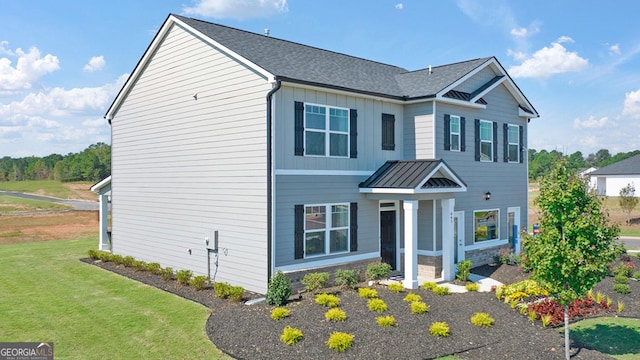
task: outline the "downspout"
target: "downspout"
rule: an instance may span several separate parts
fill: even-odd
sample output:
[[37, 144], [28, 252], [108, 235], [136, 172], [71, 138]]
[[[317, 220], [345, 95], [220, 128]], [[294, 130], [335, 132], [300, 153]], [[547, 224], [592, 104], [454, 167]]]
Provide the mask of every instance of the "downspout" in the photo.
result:
[[276, 85], [268, 93], [266, 97], [266, 105], [267, 109], [266, 118], [267, 146], [267, 268], [267, 279], [271, 280], [272, 260], [272, 253], [273, 209], [272, 211], [273, 203], [273, 181], [272, 176], [273, 170], [272, 155], [273, 151], [272, 140], [272, 96], [281, 88], [281, 82], [276, 76]]

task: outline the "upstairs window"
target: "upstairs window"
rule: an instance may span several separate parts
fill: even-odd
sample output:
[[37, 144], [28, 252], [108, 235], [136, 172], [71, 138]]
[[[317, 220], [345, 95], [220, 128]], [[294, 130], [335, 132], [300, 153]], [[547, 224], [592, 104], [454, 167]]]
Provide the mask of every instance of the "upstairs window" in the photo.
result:
[[312, 104], [305, 104], [301, 102], [295, 102], [295, 155], [338, 157], [350, 157], [355, 158], [357, 154], [356, 136], [357, 114], [356, 110]]
[[444, 119], [444, 142], [445, 150], [454, 151], [465, 151], [465, 118], [460, 116], [454, 115], [445, 114]]
[[391, 114], [382, 114], [382, 150], [395, 150], [395, 116]]
[[497, 125], [495, 122], [476, 119], [475, 122], [475, 160], [485, 162], [493, 162], [497, 161]]
[[504, 161], [511, 163], [522, 163], [522, 157], [521, 152], [523, 136], [523, 127], [521, 126], [510, 124], [504, 124]]

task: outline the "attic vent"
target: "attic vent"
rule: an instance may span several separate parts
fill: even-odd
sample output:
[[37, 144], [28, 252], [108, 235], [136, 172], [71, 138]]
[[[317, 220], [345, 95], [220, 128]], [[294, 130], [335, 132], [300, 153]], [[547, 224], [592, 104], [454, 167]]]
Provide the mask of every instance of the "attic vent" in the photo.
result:
[[429, 75], [432, 74], [432, 67], [430, 64], [428, 68], [428, 73]]
[[270, 34], [270, 30], [267, 28], [264, 29], [264, 34], [265, 36], [269, 36]]

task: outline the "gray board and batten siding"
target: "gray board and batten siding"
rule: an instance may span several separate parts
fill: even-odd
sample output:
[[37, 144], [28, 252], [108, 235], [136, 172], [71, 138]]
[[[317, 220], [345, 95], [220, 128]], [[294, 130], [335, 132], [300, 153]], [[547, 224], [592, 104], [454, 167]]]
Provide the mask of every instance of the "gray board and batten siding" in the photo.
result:
[[[114, 252], [129, 255], [141, 260], [158, 262], [164, 267], [193, 270], [195, 275], [207, 275], [207, 253], [204, 242], [205, 237], [213, 238], [213, 231], [218, 230], [220, 250], [215, 281], [228, 281], [255, 291], [267, 291], [267, 224], [265, 95], [272, 86], [257, 73], [174, 24], [130, 91], [112, 123], [112, 179], [114, 186], [112, 201]], [[211, 275], [215, 272], [212, 259]]]

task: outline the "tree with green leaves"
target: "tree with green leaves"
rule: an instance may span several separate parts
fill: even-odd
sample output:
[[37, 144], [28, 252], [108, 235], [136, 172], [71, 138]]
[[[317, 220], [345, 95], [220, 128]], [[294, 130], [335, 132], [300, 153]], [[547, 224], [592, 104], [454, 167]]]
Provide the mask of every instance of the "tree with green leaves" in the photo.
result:
[[540, 185], [540, 193], [536, 201], [541, 213], [540, 226], [541, 233], [535, 237], [526, 237], [523, 243], [526, 257], [532, 268], [532, 277], [541, 282], [564, 308], [565, 342], [565, 356], [569, 360], [569, 347], [568, 306], [576, 300], [582, 297], [606, 276], [610, 265], [615, 259], [618, 253], [616, 242], [619, 232], [618, 226], [609, 222], [608, 214], [603, 211], [602, 203], [593, 192], [589, 191], [588, 183], [567, 167], [566, 160], [560, 160], [548, 176], [544, 178]]
[[630, 183], [620, 190], [619, 197], [619, 204], [623, 211], [627, 213], [627, 225], [631, 224], [630, 223], [630, 214], [635, 208], [638, 204], [639, 200], [635, 195], [635, 189], [634, 184]]

